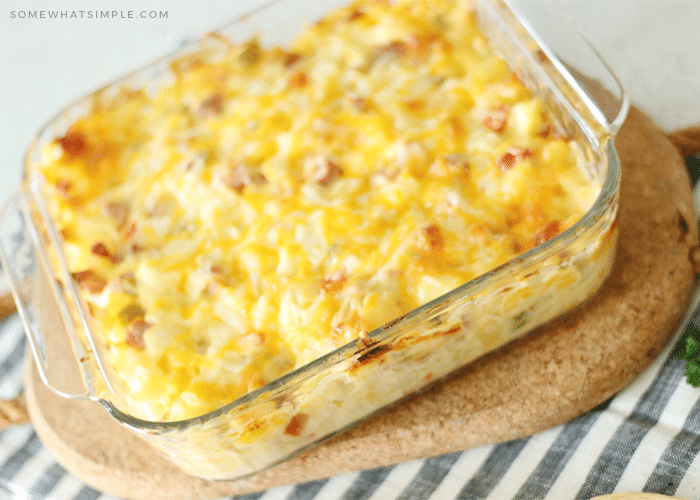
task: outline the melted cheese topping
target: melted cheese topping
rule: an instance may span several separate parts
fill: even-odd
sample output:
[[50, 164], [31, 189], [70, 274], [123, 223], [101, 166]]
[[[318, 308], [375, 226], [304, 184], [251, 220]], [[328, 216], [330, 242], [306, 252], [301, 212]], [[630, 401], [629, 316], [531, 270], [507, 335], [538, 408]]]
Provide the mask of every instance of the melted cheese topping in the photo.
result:
[[128, 399], [136, 416], [154, 420], [179, 420], [209, 412], [443, 294], [567, 229], [593, 204], [599, 188], [585, 176], [578, 147], [560, 131], [544, 103], [533, 97], [503, 60], [495, 55], [475, 24], [470, 9], [462, 2], [427, 0], [389, 2], [360, 0], [308, 28], [287, 49], [263, 49], [255, 39], [239, 45], [217, 36], [172, 64], [172, 79], [159, 89], [123, 90], [115, 97], [97, 97], [92, 112], [72, 125], [66, 135], [47, 148], [42, 168], [53, 215], [64, 240], [68, 267], [83, 292], [99, 336], [108, 346], [111, 361], [128, 388]]

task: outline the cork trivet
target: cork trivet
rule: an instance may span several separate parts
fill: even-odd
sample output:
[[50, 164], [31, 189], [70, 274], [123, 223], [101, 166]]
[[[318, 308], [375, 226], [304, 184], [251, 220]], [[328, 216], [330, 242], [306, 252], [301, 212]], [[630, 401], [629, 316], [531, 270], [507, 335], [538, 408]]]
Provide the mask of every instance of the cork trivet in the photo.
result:
[[31, 420], [41, 439], [67, 469], [92, 486], [112, 494], [135, 499], [205, 499], [302, 482], [354, 470], [367, 469], [524, 437], [563, 423], [599, 405], [628, 384], [661, 352], [686, 308], [695, 279], [689, 254], [699, 241], [688, 177], [680, 154], [662, 131], [638, 110], [632, 109], [616, 141], [623, 168], [619, 219], [620, 241], [613, 273], [601, 290], [586, 306], [481, 359], [424, 392], [369, 419], [309, 451], [246, 481], [210, 482], [186, 476], [116, 422], [97, 403], [66, 400], [54, 395], [41, 383], [31, 362], [25, 389]]

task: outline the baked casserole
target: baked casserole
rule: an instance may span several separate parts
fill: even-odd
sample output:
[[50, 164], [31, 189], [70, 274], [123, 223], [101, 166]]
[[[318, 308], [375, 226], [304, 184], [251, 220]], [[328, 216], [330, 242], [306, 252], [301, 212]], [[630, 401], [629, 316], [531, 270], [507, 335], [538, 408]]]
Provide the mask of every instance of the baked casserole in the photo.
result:
[[[51, 268], [67, 270], [66, 288], [73, 286], [92, 335], [123, 390], [121, 411], [148, 422], [190, 422], [213, 412], [224, 434], [204, 460], [186, 431], [177, 446], [155, 444], [189, 472], [208, 478], [231, 478], [256, 471], [394, 401], [581, 303], [599, 287], [610, 270], [614, 251], [616, 198], [614, 194], [592, 225], [596, 230], [569, 240], [565, 247], [515, 271], [513, 260], [575, 227], [600, 197], [605, 175], [595, 175], [591, 151], [544, 97], [529, 90], [522, 78], [490, 45], [469, 2], [446, 0], [357, 0], [309, 26], [286, 47], [269, 47], [256, 37], [236, 42], [217, 32], [170, 61], [167, 81], [161, 85], [111, 87], [90, 97], [90, 109], [41, 150], [41, 195], [57, 239]], [[306, 366], [342, 350], [355, 352], [331, 369], [333, 376], [298, 378], [287, 396], [271, 396], [253, 410], [249, 398]], [[234, 417], [221, 410], [247, 395], [246, 406]], [[486, 280], [505, 264], [510, 282]], [[476, 280], [479, 285], [461, 299], [465, 285]], [[110, 400], [102, 386], [95, 398]], [[381, 376], [382, 388], [371, 382]]]

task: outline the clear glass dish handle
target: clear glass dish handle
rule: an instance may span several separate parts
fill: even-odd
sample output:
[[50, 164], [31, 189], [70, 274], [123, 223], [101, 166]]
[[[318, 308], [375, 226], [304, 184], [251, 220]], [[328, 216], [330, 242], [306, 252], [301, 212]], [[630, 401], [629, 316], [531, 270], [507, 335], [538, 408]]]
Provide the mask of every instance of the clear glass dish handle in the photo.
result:
[[[0, 262], [9, 285], [16, 309], [24, 327], [27, 339], [43, 383], [57, 394], [70, 399], [89, 397], [87, 376], [77, 353], [77, 346], [72, 328], [67, 320], [68, 315], [57, 284], [48, 268], [48, 260], [30, 217], [30, 210], [27, 195], [21, 190], [13, 195], [0, 210]], [[22, 404], [20, 399], [15, 402], [15, 406]], [[11, 402], [6, 407], [11, 409]]]
[[615, 136], [625, 119], [629, 108], [629, 101], [620, 82], [598, 53], [579, 31], [556, 2], [544, 2], [540, 0], [507, 0], [508, 5], [517, 14], [532, 38], [538, 42], [548, 59], [558, 66], [562, 74], [566, 75], [569, 83], [584, 101], [600, 123], [604, 125], [610, 135]]
[[[13, 399], [8, 400], [0, 399], [0, 430], [13, 425], [23, 424], [29, 421], [29, 417], [27, 411], [24, 398], [21, 394]], [[3, 288], [0, 292], [0, 321], [11, 315], [16, 310], [14, 300], [11, 293]], [[0, 268], [0, 281], [4, 281], [4, 271]]]

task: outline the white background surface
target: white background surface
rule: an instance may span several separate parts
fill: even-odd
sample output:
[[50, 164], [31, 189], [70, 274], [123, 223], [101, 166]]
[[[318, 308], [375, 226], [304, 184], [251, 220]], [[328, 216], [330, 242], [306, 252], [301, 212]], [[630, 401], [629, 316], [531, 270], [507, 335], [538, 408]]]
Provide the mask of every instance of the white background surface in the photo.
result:
[[[257, 4], [262, 0], [178, 0], [174, 1], [156, 0], [42, 0], [0, 0], [0, 200], [5, 200], [20, 181], [23, 155], [34, 133], [50, 118], [67, 104], [96, 88], [173, 49], [184, 36], [196, 35], [223, 24]], [[633, 104], [644, 110], [666, 131], [700, 123], [700, 0], [560, 0], [560, 5], [621, 80]], [[69, 10], [168, 11], [167, 19], [20, 19], [18, 11], [41, 10]]]

